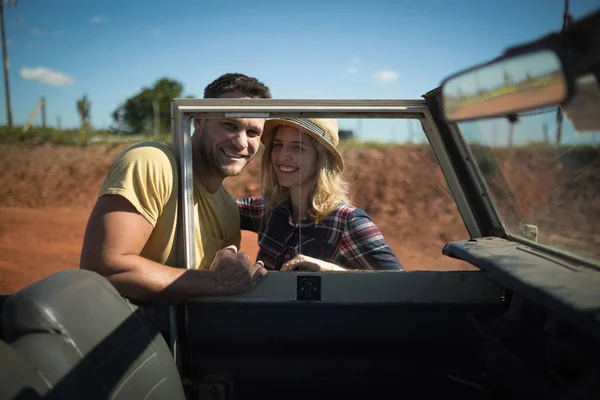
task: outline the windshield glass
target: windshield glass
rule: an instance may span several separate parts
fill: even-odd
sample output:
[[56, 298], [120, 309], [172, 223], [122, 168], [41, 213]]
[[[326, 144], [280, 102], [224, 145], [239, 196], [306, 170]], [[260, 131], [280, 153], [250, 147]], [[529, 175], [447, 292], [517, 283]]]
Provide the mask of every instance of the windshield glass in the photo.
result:
[[600, 132], [577, 133], [568, 118], [557, 118], [557, 107], [552, 107], [522, 114], [513, 125], [505, 118], [501, 118], [462, 122], [458, 125], [469, 146], [487, 186], [492, 201], [506, 229], [513, 235], [535, 240], [541, 244], [599, 261], [600, 254]]
[[[306, 219], [296, 230], [287, 222], [269, 230], [266, 223], [256, 232], [252, 225], [244, 223], [260, 208], [246, 197], [261, 196], [261, 157], [255, 157], [240, 175], [226, 179], [224, 185], [234, 197], [241, 198], [242, 232], [242, 249], [254, 260], [261, 250], [268, 267], [275, 269], [282, 263], [300, 254], [338, 263], [348, 269], [359, 269], [361, 260], [373, 257], [370, 253], [377, 254], [375, 250], [369, 251], [368, 241], [374, 240], [376, 230], [380, 232], [390, 250], [405, 270], [424, 270], [447, 271], [478, 269], [463, 261], [444, 256], [440, 250], [446, 243], [468, 239], [469, 235], [420, 122], [416, 119], [352, 118], [338, 118], [340, 143], [337, 147], [345, 165], [343, 176], [348, 185], [348, 203], [365, 212], [371, 222], [362, 224], [365, 228], [358, 230], [346, 241], [335, 241], [335, 232], [341, 224], [336, 216], [320, 222], [319, 232], [330, 232], [325, 240], [318, 239], [317, 232]], [[285, 249], [274, 252], [275, 244], [267, 245], [272, 231], [279, 237], [278, 241]], [[373, 258], [369, 268], [375, 271], [392, 267]], [[346, 260], [344, 245], [352, 249], [352, 256]], [[285, 136], [281, 136], [278, 153], [285, 147]], [[299, 158], [288, 162], [290, 166], [303, 163]], [[305, 150], [304, 157], [310, 157], [310, 151]], [[272, 146], [271, 155], [276, 150]]]

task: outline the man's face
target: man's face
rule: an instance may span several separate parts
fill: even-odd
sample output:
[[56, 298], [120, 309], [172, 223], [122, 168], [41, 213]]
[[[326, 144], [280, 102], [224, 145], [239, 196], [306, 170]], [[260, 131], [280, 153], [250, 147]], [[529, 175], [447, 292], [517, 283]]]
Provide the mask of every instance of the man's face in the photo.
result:
[[[223, 177], [236, 176], [242, 171], [258, 150], [260, 143], [260, 137], [263, 131], [265, 118], [207, 118], [194, 121], [195, 132], [193, 136], [194, 152], [200, 156], [204, 168], [217, 172]], [[245, 98], [240, 95], [234, 96], [230, 92], [220, 97], [237, 98]]]

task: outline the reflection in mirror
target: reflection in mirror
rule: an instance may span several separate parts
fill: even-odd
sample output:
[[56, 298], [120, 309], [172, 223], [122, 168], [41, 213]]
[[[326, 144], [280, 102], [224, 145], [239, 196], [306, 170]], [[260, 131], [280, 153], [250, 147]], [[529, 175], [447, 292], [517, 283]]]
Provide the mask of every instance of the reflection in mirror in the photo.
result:
[[560, 61], [557, 55], [549, 49], [537, 52], [501, 59], [449, 78], [442, 86], [442, 93], [444, 113], [449, 121], [456, 121], [495, 116], [499, 116], [563, 102], [566, 98], [568, 92]]
[[[474, 270], [475, 268], [461, 261], [443, 256], [440, 249], [448, 242], [468, 239], [469, 236], [419, 121], [406, 119], [359, 119], [337, 118], [339, 140], [336, 148], [344, 162], [343, 179], [349, 183], [348, 200], [352, 206], [364, 211], [405, 270]], [[255, 157], [240, 175], [226, 179], [223, 184], [238, 201], [242, 215], [242, 241], [241, 250], [247, 252], [252, 261], [258, 257], [268, 261], [273, 269], [284, 271], [283, 265], [301, 254], [310, 257], [303, 265], [303, 269], [315, 271], [316, 258], [331, 264], [321, 263], [321, 271], [336, 271], [334, 265], [347, 269], [362, 269], [356, 259], [361, 251], [360, 246], [350, 250], [347, 242], [360, 226], [340, 224], [337, 217], [316, 224], [308, 218], [299, 223], [293, 219], [294, 207], [290, 210], [283, 207], [284, 218], [270, 221], [270, 229], [258, 223], [262, 203], [258, 199], [268, 191], [261, 183], [261, 169], [279, 167], [282, 158], [284, 171], [275, 172], [276, 183], [289, 186], [294, 174], [302, 176], [295, 168], [305, 166], [308, 173], [315, 173], [314, 168], [320, 162], [312, 160], [307, 165], [292, 154], [280, 155], [285, 152], [298, 152], [306, 159], [315, 155], [313, 142], [310, 136], [302, 135], [302, 146], [290, 139], [290, 129], [281, 130], [275, 146], [263, 146], [259, 156]], [[287, 192], [306, 198], [312, 190], [309, 184], [302, 193], [296, 190]], [[344, 230], [346, 238], [334, 238]], [[316, 157], [326, 153], [316, 151]], [[328, 224], [336, 228], [328, 230]]]

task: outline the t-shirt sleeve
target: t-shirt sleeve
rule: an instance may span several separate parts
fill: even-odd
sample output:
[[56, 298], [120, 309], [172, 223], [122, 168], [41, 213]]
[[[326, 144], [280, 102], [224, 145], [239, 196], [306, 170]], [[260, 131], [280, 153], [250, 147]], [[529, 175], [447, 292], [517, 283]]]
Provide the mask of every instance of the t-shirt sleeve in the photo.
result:
[[241, 245], [241, 231], [237, 230], [235, 234], [228, 240], [224, 243], [223, 248], [224, 248], [231, 245], [235, 245], [238, 250], [240, 249]]
[[349, 213], [346, 223], [346, 227], [343, 234], [343, 242], [341, 248], [342, 255], [354, 269], [369, 270], [404, 270], [399, 261], [385, 241], [383, 235], [367, 214], [360, 209], [356, 209]]
[[261, 197], [246, 197], [244, 198], [237, 198], [236, 201], [240, 215], [240, 229], [256, 232], [259, 231], [265, 208], [265, 200]]
[[166, 204], [170, 201], [173, 192], [174, 174], [176, 166], [174, 157], [169, 153], [167, 148], [163, 148], [157, 145], [134, 145], [119, 155], [110, 168], [101, 186], [98, 197], [106, 195], [120, 195], [127, 199], [146, 220], [154, 227]]

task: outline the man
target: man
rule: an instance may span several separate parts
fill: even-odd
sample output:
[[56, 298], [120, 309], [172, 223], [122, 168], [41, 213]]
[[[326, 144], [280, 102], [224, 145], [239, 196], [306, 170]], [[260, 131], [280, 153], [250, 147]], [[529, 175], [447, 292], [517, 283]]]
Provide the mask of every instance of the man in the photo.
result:
[[[194, 269], [179, 268], [176, 264], [177, 248], [176, 230], [178, 207], [178, 170], [171, 144], [150, 142], [133, 145], [124, 151], [113, 163], [102, 185], [86, 229], [79, 268], [92, 270], [106, 277], [122, 295], [136, 301], [159, 303], [172, 302], [203, 296], [235, 294], [250, 289], [266, 272], [261, 261], [253, 265], [246, 254], [237, 252], [241, 239], [239, 215], [235, 201], [221, 184], [226, 177], [238, 175], [257, 152], [265, 120], [257, 118], [213, 118], [194, 121], [192, 142], [194, 181], [194, 225], [196, 252], [196, 264]], [[204, 93], [204, 98], [271, 98], [270, 89], [254, 78], [239, 74], [225, 74], [207, 86]]]

